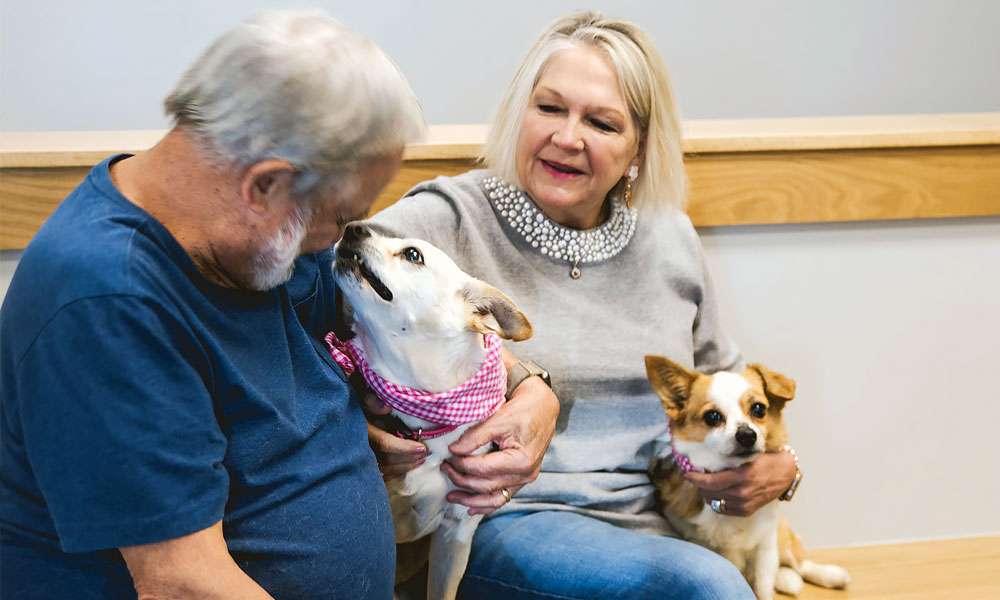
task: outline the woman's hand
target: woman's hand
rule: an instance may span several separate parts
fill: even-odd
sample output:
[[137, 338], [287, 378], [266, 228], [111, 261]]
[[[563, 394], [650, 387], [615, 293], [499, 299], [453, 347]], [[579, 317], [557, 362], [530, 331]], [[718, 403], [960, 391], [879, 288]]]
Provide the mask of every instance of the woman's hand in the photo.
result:
[[[404, 439], [379, 428], [368, 422], [368, 434], [369, 442], [376, 456], [383, 479], [387, 481], [401, 476], [423, 463], [429, 450], [425, 444], [411, 440]], [[374, 394], [369, 391], [364, 396], [364, 404], [367, 411], [372, 414], [379, 415], [387, 415], [391, 409], [386, 405]]]
[[764, 453], [751, 463], [732, 469], [711, 473], [688, 472], [684, 477], [696, 486], [707, 503], [714, 499], [726, 500], [724, 514], [734, 516], [749, 516], [766, 504], [780, 497], [791, 485], [796, 473], [796, 464], [793, 456], [787, 452]]
[[[558, 400], [550, 388], [539, 377], [529, 377], [515, 389], [510, 400], [488, 419], [470, 428], [457, 440], [448, 447], [453, 457], [441, 465], [444, 471], [457, 486], [468, 491], [456, 490], [448, 494], [447, 500], [467, 506], [471, 515], [492, 513], [509, 500], [500, 490], [505, 489], [512, 495], [525, 485], [538, 477], [543, 456], [554, 433], [559, 410]], [[500, 450], [483, 454], [473, 455], [476, 450], [494, 442]]]

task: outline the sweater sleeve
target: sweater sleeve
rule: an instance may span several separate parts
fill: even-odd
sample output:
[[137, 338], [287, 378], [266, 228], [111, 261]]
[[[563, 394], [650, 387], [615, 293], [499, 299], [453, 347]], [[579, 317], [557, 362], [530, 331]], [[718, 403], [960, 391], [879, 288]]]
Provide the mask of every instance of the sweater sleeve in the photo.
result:
[[742, 370], [746, 364], [738, 347], [726, 334], [722, 326], [715, 288], [708, 266], [701, 241], [695, 228], [687, 215], [683, 213], [675, 213], [673, 225], [677, 228], [679, 247], [688, 258], [684, 261], [693, 278], [694, 292], [691, 297], [697, 307], [692, 326], [692, 349], [694, 366], [697, 370], [709, 373], [726, 370]]
[[725, 334], [721, 326], [718, 307], [713, 282], [702, 254], [702, 296], [693, 327], [693, 349], [695, 368], [704, 372], [713, 372], [727, 370], [742, 370], [745, 365], [741, 352], [734, 342]]
[[444, 191], [437, 187], [419, 186], [398, 201], [372, 217], [371, 221], [387, 229], [396, 236], [407, 238], [416, 238], [426, 240], [446, 253], [454, 255], [457, 247], [463, 224], [463, 219], [454, 199]]

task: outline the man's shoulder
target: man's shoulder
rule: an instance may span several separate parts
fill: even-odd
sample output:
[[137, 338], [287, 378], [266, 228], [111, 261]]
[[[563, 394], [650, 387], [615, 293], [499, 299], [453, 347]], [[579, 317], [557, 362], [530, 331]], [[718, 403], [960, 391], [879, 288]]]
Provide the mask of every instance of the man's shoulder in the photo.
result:
[[61, 306], [84, 297], [140, 293], [149, 276], [155, 277], [170, 260], [161, 249], [142, 230], [145, 224], [140, 221], [118, 221], [112, 218], [75, 223], [55, 223], [30, 243], [18, 262], [8, 295], [34, 297], [45, 305]]
[[151, 217], [125, 207], [109, 208], [100, 193], [87, 188], [86, 182], [65, 200], [28, 246], [20, 258], [4, 300], [0, 320], [6, 333], [16, 332], [21, 337], [33, 338], [64, 308], [87, 300], [91, 304], [112, 307], [123, 299], [154, 299], [164, 296], [164, 291], [180, 275], [181, 267], [155, 234], [149, 232]]

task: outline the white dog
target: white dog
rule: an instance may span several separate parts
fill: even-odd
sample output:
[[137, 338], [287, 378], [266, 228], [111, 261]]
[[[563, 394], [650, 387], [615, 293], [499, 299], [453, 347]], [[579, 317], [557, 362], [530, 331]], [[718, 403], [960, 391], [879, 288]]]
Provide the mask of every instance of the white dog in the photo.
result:
[[345, 343], [330, 335], [327, 340], [336, 361], [358, 368], [371, 388], [410, 430], [408, 436], [426, 443], [430, 451], [425, 462], [402, 478], [387, 482], [397, 542], [409, 542], [431, 534], [428, 598], [433, 600], [454, 598], [467, 565], [472, 537], [483, 515], [470, 516], [465, 506], [446, 502], [446, 493], [456, 488], [438, 467], [450, 456], [448, 448], [467, 428], [491, 415], [503, 401], [508, 377], [500, 356], [501, 338], [518, 341], [531, 337], [531, 324], [504, 293], [462, 272], [449, 257], [426, 241], [388, 237], [371, 225], [356, 223], [349, 225], [337, 249], [335, 273], [338, 284], [353, 309], [355, 338]]

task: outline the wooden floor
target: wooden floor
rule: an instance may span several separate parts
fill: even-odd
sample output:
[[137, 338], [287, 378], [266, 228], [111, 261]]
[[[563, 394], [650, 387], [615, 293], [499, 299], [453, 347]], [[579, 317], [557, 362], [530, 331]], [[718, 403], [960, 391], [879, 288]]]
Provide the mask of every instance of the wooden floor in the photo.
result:
[[[852, 583], [846, 591], [826, 590], [807, 584], [799, 600], [863, 600], [878, 599], [901, 600], [1000, 600], [1000, 536], [952, 540], [813, 551], [809, 557], [819, 562], [831, 562], [845, 567], [851, 573]], [[789, 598], [778, 594], [777, 598]]]

